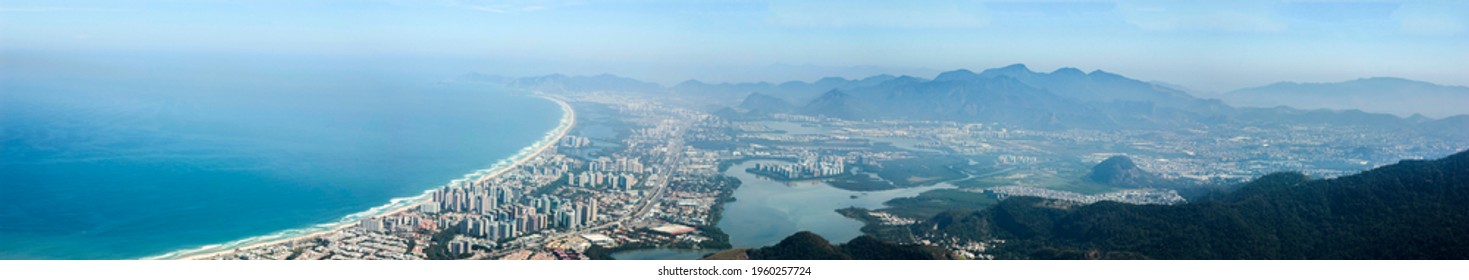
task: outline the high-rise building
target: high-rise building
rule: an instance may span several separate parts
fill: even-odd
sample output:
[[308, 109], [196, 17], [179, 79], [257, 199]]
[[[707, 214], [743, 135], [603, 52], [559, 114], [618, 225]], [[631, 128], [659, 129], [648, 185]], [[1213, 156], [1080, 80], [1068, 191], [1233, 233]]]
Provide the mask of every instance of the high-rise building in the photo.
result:
[[588, 226], [594, 224], [597, 214], [597, 202], [594, 200], [590, 200], [585, 202], [580, 202], [575, 205], [575, 220], [582, 226]]
[[465, 240], [454, 240], [448, 243], [448, 248], [451, 253], [455, 255], [462, 255], [471, 253], [472, 245], [469, 241]]
[[423, 213], [430, 214], [436, 214], [440, 212], [440, 205], [437, 203], [426, 203], [419, 206], [419, 210]]
[[564, 207], [558, 208], [553, 211], [553, 218], [557, 227], [569, 229], [574, 229], [578, 228], [578, 221], [575, 217], [574, 212]]
[[387, 231], [382, 220], [378, 218], [368, 218], [360, 221], [359, 220], [359, 224], [364, 230], [374, 232], [380, 232]]
[[499, 225], [495, 235], [492, 239], [496, 239], [497, 240], [517, 236], [521, 233], [517, 229], [516, 225], [516, 221], [512, 220], [511, 221], [499, 222], [495, 224]]

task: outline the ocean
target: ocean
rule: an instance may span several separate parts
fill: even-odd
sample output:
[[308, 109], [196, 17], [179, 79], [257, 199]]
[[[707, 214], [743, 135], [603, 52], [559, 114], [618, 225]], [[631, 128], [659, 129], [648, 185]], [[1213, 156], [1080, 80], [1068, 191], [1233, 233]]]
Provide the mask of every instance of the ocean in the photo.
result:
[[0, 56], [0, 259], [124, 259], [141, 258], [338, 221], [344, 216], [388, 203], [393, 198], [416, 196], [476, 170], [487, 168], [538, 141], [559, 123], [562, 112], [553, 101], [502, 92], [486, 85], [451, 81], [461, 70], [394, 60], [351, 58], [315, 59], [307, 57], [227, 57], [218, 55], [9, 53]]

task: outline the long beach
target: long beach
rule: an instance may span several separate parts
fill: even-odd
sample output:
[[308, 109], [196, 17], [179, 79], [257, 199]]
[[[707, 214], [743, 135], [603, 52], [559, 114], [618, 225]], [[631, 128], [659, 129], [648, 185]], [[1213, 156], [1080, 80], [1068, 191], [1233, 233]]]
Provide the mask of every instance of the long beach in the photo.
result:
[[[428, 201], [435, 187], [417, 196], [391, 199], [389, 204], [375, 207], [365, 211], [348, 215], [336, 222], [317, 225], [305, 228], [291, 229], [261, 236], [257, 236], [224, 243], [207, 245], [199, 248], [176, 251], [143, 259], [208, 259], [223, 254], [317, 237], [354, 226], [356, 222], [369, 217], [389, 216], [411, 210]], [[487, 169], [478, 170], [467, 175], [465, 179], [480, 181], [490, 180], [541, 155], [552, 147], [569, 132], [575, 123], [575, 112], [569, 104], [557, 98], [538, 93], [534, 96], [556, 102], [564, 113], [557, 127], [540, 140], [518, 153], [508, 158], [514, 160], [506, 164], [498, 164]]]

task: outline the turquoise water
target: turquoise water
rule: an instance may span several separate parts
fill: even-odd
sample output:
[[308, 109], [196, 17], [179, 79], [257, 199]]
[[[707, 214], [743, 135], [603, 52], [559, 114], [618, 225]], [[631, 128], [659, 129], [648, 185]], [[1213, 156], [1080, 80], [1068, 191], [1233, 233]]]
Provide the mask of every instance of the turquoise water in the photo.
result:
[[505, 94], [479, 85], [439, 82], [434, 74], [395, 68], [388, 62], [349, 64], [360, 60], [314, 61], [233, 59], [224, 61], [194, 61], [188, 57], [166, 60], [103, 57], [37, 57], [9, 55], [0, 62], [0, 259], [110, 259], [139, 258], [338, 220], [346, 215], [387, 203], [391, 198], [412, 196], [491, 165], [540, 139], [559, 122], [562, 112], [549, 100]]

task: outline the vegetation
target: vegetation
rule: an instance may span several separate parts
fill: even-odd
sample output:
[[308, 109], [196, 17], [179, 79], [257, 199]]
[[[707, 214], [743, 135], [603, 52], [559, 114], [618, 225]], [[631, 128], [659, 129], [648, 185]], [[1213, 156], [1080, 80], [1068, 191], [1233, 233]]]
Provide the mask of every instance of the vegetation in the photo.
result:
[[[296, 247], [298, 248], [294, 248], [290, 251], [293, 252], [284, 259], [288, 260], [294, 260], [300, 256], [306, 249], [306, 247]], [[410, 239], [410, 246], [412, 245], [412, 241]]]
[[918, 245], [901, 245], [885, 242], [869, 236], [860, 236], [842, 245], [833, 245], [819, 235], [805, 230], [791, 235], [775, 245], [748, 250], [745, 255], [752, 260], [915, 260], [947, 259], [947, 254], [940, 248]]
[[938, 157], [934, 158], [923, 158], [901, 159], [882, 162], [882, 167], [876, 172], [879, 177], [896, 185], [902, 187], [925, 185], [946, 181], [964, 178], [964, 174], [954, 170], [955, 166], [962, 166], [967, 165], [967, 161], [963, 159], [950, 157]]
[[616, 260], [612, 255], [614, 252], [609, 248], [598, 245], [592, 245], [586, 249], [583, 253], [583, 255], [592, 260]]
[[703, 257], [703, 259], [710, 260], [748, 260], [748, 253], [749, 249], [740, 248], [738, 249], [734, 249], [722, 251], [707, 255]]
[[876, 178], [869, 174], [863, 173], [853, 175], [835, 178], [825, 182], [830, 186], [841, 189], [853, 191], [879, 191], [899, 188], [896, 185], [878, 178]]
[[573, 172], [584, 172], [586, 168], [582, 168], [563, 173], [563, 175], [547, 185], [534, 189], [530, 194], [530, 196], [538, 196], [554, 194], [557, 191], [563, 187], [568, 186], [569, 178]]
[[888, 207], [885, 211], [902, 217], [909, 218], [923, 219], [934, 216], [945, 211], [957, 210], [964, 211], [978, 211], [1000, 203], [992, 195], [975, 192], [953, 189], [936, 189], [924, 192], [914, 197], [896, 198], [885, 203]]
[[[702, 235], [710, 239], [695, 244], [683, 243], [673, 243], [663, 248], [702, 249], [727, 249], [732, 248], [728, 235], [716, 226], [722, 217], [725, 203], [734, 201], [733, 192], [742, 184], [737, 178], [725, 176], [717, 176], [706, 184], [719, 190], [715, 205], [710, 211], [709, 225], [700, 225], [695, 227]], [[598, 245], [594, 245], [588, 248], [584, 253], [588, 258], [595, 260], [614, 260], [613, 254], [621, 252], [645, 249], [661, 248], [657, 245], [649, 243], [629, 243], [613, 247], [605, 247]]]
[[1163, 259], [1469, 259], [1469, 212], [1469, 151], [1433, 161], [1405, 161], [1354, 175], [1325, 180], [1312, 180], [1298, 173], [1279, 173], [1261, 177], [1229, 193], [1217, 192], [1181, 205], [1133, 205], [1105, 202], [1082, 206], [1017, 196], [983, 211], [954, 211], [941, 214], [912, 228], [916, 230], [933, 230], [929, 234], [976, 240], [1004, 239], [1009, 241], [993, 250], [1001, 258], [1084, 259], [1156, 258]]
[[431, 238], [431, 243], [425, 250], [425, 254], [429, 260], [448, 260], [463, 259], [472, 255], [468, 254], [456, 255], [450, 252], [448, 248], [448, 244], [454, 237], [460, 233], [458, 227], [449, 227], [434, 233]]
[[722, 218], [725, 204], [734, 201], [733, 192], [743, 183], [736, 178], [727, 176], [717, 176], [715, 185], [719, 186], [719, 193], [716, 199], [715, 204], [710, 210], [708, 225], [702, 225], [695, 228], [701, 232], [710, 239], [698, 244], [698, 247], [712, 249], [726, 249], [732, 247], [728, 234], [721, 229], [717, 225]]
[[845, 217], [861, 221], [864, 225], [859, 230], [864, 234], [872, 236], [881, 240], [892, 241], [903, 243], [913, 243], [919, 240], [911, 227], [896, 225], [887, 225], [883, 224], [881, 219], [870, 214], [870, 210], [856, 207], [850, 207], [835, 210]]
[[1186, 198], [1196, 198], [1214, 191], [1226, 189], [1224, 185], [1213, 185], [1181, 179], [1166, 179], [1143, 170], [1134, 164], [1132, 160], [1125, 156], [1113, 156], [1094, 166], [1091, 172], [1087, 174], [1079, 184], [1098, 184], [1106, 186], [1125, 188], [1158, 188], [1174, 190]]
[[658, 245], [647, 243], [629, 243], [614, 247], [605, 247], [598, 245], [593, 245], [583, 252], [583, 254], [592, 260], [616, 260], [612, 255], [621, 252], [637, 250], [658, 248]]

